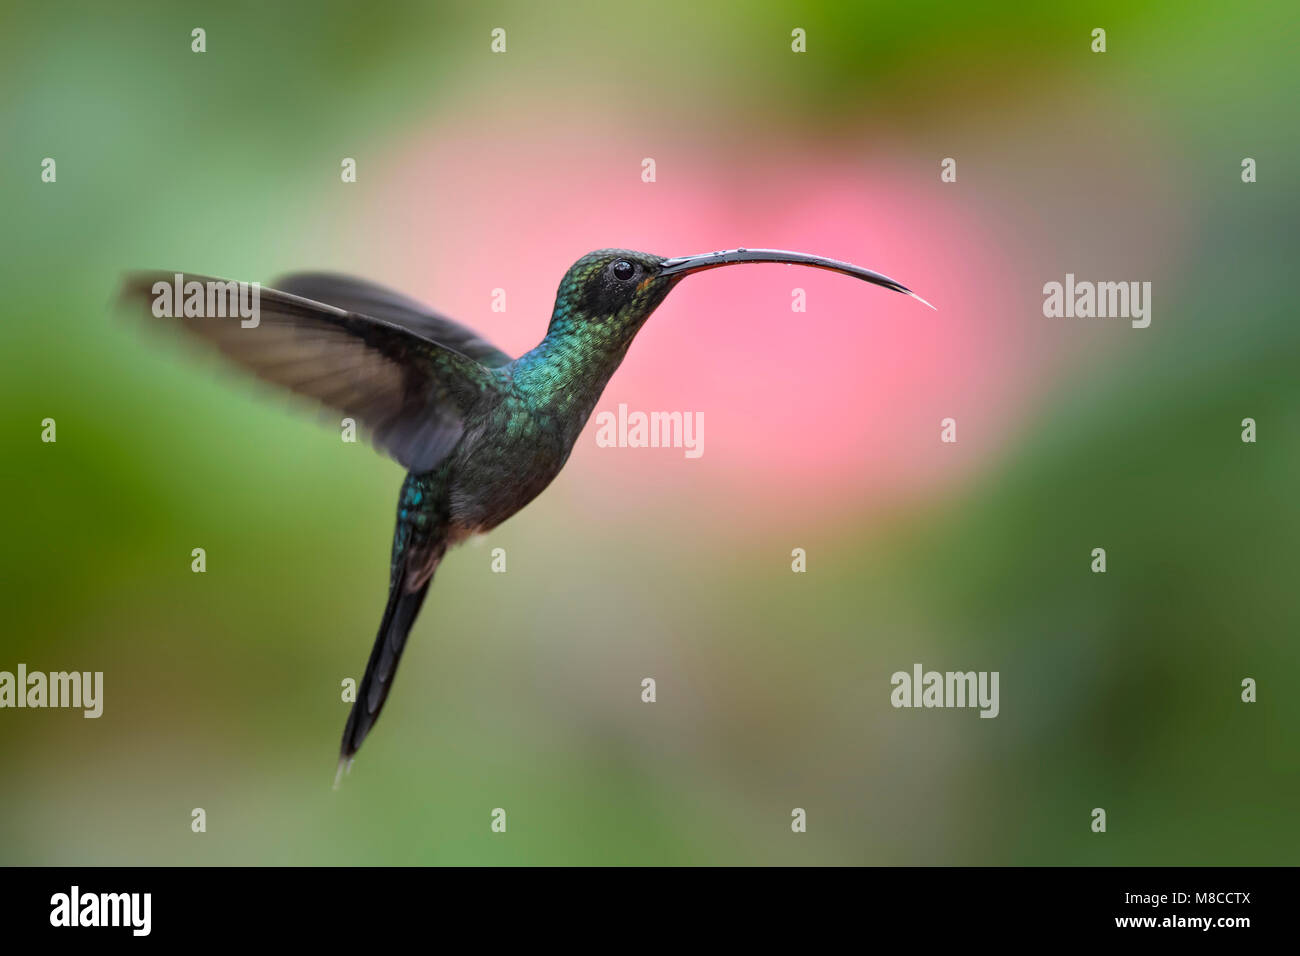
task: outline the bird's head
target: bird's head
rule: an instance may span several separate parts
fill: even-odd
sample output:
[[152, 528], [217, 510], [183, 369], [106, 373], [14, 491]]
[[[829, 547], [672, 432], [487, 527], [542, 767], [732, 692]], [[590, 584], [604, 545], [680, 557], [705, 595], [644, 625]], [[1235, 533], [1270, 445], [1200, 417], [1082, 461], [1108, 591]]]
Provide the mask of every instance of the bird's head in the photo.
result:
[[663, 258], [652, 254], [620, 249], [603, 249], [586, 254], [569, 268], [559, 285], [550, 328], [610, 334], [623, 330], [635, 331], [663, 300], [675, 283], [670, 279], [658, 277]]
[[750, 263], [779, 263], [809, 266], [838, 272], [914, 297], [929, 307], [927, 302], [899, 283], [881, 274], [849, 263], [801, 253], [766, 249], [742, 249], [671, 258], [623, 249], [605, 249], [588, 253], [571, 266], [559, 286], [550, 329], [600, 333], [627, 342], [682, 278], [695, 273], [726, 266]]

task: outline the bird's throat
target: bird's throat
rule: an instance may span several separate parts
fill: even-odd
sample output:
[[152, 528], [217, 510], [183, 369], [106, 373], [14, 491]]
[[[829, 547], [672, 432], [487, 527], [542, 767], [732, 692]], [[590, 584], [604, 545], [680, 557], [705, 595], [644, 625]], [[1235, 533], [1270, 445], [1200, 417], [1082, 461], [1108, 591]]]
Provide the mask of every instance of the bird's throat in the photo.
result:
[[623, 360], [636, 332], [610, 323], [590, 324], [574, 327], [553, 324], [547, 335], [539, 345], [516, 360], [513, 366], [514, 387], [536, 412], [569, 423], [577, 432], [581, 430], [608, 382]]

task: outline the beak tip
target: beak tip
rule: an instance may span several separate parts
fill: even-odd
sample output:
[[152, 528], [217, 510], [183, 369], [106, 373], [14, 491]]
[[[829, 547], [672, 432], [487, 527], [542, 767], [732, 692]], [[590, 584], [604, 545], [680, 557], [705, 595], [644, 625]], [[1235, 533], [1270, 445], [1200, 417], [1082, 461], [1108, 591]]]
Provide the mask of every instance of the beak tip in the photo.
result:
[[922, 297], [907, 289], [907, 294], [932, 310], [937, 312], [937, 308], [932, 304]]

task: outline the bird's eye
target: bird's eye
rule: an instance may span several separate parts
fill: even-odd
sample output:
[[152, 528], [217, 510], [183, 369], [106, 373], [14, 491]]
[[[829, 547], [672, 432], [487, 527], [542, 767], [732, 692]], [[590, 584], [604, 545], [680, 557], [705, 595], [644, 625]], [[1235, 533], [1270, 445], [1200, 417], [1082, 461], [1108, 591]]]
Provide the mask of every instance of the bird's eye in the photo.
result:
[[615, 278], [621, 281], [625, 281], [632, 278], [635, 273], [635, 267], [629, 260], [621, 259], [613, 263], [612, 270]]

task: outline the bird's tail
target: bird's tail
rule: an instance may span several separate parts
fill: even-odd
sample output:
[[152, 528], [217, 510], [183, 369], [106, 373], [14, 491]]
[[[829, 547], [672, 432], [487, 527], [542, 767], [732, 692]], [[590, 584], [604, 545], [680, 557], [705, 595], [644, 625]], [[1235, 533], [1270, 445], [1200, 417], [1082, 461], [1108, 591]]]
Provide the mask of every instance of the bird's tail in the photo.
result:
[[418, 573], [403, 561], [391, 582], [388, 600], [364, 675], [343, 733], [340, 754], [340, 772], [348, 765], [377, 720], [392, 686], [392, 682], [410, 630], [427, 594], [432, 577], [432, 573]]

